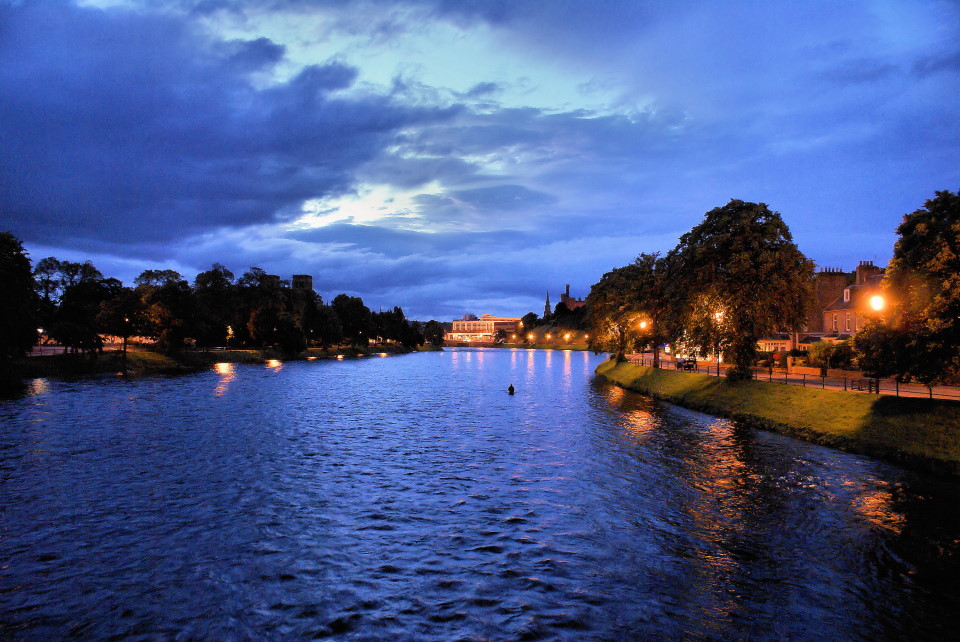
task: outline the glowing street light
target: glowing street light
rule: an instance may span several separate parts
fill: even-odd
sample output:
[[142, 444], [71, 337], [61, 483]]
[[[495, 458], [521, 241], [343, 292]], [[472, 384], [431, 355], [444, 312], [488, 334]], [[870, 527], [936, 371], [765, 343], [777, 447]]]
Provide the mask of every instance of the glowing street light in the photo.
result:
[[648, 326], [649, 325], [647, 321], [641, 321], [639, 325], [640, 329], [642, 330], [646, 330]]
[[885, 306], [885, 300], [883, 296], [879, 295], [874, 295], [869, 299], [869, 303], [871, 308], [876, 311], [881, 311]]

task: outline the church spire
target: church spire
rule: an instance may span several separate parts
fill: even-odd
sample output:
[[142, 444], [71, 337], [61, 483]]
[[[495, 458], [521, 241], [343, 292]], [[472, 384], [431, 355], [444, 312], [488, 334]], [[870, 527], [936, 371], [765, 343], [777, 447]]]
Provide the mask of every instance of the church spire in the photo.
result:
[[546, 293], [546, 298], [543, 318], [546, 318], [551, 315], [552, 312], [550, 303], [549, 294], [549, 290]]

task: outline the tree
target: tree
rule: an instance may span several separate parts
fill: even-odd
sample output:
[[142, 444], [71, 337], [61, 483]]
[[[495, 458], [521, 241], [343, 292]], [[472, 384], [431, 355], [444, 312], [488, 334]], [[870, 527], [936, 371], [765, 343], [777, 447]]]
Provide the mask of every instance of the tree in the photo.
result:
[[925, 202], [924, 207], [905, 215], [897, 231], [899, 236], [882, 285], [888, 305], [885, 315], [890, 328], [907, 336], [906, 350], [910, 357], [895, 367], [897, 374], [907, 379], [915, 379], [927, 385], [950, 381], [960, 376], [960, 194], [947, 191], [937, 191], [935, 197]]
[[591, 346], [596, 351], [604, 350], [613, 352], [618, 360], [624, 360], [627, 349], [633, 346], [652, 346], [654, 354], [654, 366], [659, 365], [659, 348], [671, 336], [664, 324], [666, 302], [665, 297], [665, 264], [658, 254], [640, 254], [633, 263], [605, 274], [598, 283], [591, 287], [587, 302]]
[[322, 346], [338, 344], [343, 337], [343, 330], [339, 319], [335, 311], [331, 306], [320, 304], [311, 318], [309, 327], [313, 340], [317, 341]]
[[107, 334], [121, 337], [123, 341], [122, 348], [123, 358], [126, 359], [128, 337], [141, 330], [144, 324], [143, 305], [140, 297], [135, 290], [121, 285], [110, 298], [101, 301], [96, 320], [99, 329]]
[[196, 307], [195, 314], [195, 333], [198, 346], [205, 347], [226, 345], [229, 327], [234, 315], [237, 295], [233, 282], [234, 274], [220, 263], [214, 263], [210, 270], [198, 274], [194, 281], [193, 289]]
[[38, 299], [29, 259], [19, 239], [7, 232], [0, 232], [0, 310], [0, 361], [4, 361], [24, 355], [37, 341], [37, 309]]
[[911, 337], [907, 332], [889, 326], [878, 319], [870, 319], [853, 338], [853, 351], [857, 357], [858, 366], [867, 376], [879, 378], [892, 377], [902, 382], [909, 380], [912, 357], [910, 347]]
[[51, 326], [50, 335], [67, 349], [94, 354], [102, 350], [103, 342], [99, 317], [103, 303], [119, 296], [124, 289], [122, 283], [116, 279], [98, 279], [86, 277], [67, 286], [62, 296]]
[[541, 320], [535, 312], [529, 312], [521, 317], [521, 319], [517, 330], [524, 337], [524, 341], [526, 341], [526, 337], [528, 332], [541, 325]]
[[779, 213], [770, 210], [766, 204], [732, 200], [727, 204], [707, 212], [703, 221], [681, 237], [679, 245], [667, 255], [667, 297], [671, 302], [669, 323], [683, 332], [683, 339], [703, 352], [720, 352], [732, 364], [726, 375], [733, 380], [751, 377], [757, 342], [764, 335], [780, 331], [793, 331], [804, 326], [808, 306], [812, 300], [813, 265], [794, 244], [789, 230]]
[[234, 331], [239, 344], [253, 344], [263, 347], [279, 342], [282, 334], [285, 344], [291, 340], [289, 326], [293, 322], [286, 313], [284, 296], [278, 278], [271, 276], [259, 267], [252, 267], [237, 280], [240, 297]]
[[423, 331], [423, 335], [426, 341], [432, 345], [437, 346], [442, 346], [444, 341], [444, 332], [443, 325], [439, 322], [435, 320], [430, 320], [425, 325]]
[[339, 294], [332, 302], [332, 306], [341, 323], [344, 338], [348, 339], [352, 345], [367, 346], [373, 326], [371, 312], [364, 304], [360, 297], [351, 297], [345, 294]]
[[174, 270], [146, 270], [135, 279], [136, 291], [143, 305], [143, 334], [155, 339], [160, 349], [166, 352], [176, 352], [184, 347], [186, 338], [190, 335], [194, 311], [194, 303], [192, 293], [188, 283]]
[[609, 271], [601, 277], [600, 281], [592, 286], [587, 298], [588, 305], [590, 309], [589, 326], [590, 334], [589, 345], [596, 352], [606, 351], [613, 353], [617, 361], [624, 361], [626, 353], [632, 343], [636, 339], [640, 317], [635, 287], [641, 277], [636, 263]]

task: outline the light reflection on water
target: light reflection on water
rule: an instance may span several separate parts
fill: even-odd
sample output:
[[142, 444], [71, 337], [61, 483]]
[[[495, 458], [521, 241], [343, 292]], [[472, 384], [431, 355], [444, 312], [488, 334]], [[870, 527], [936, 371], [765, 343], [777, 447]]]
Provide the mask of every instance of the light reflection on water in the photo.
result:
[[358, 639], [627, 639], [638, 638], [861, 639], [945, 637], [958, 622], [958, 485], [679, 409], [591, 380], [598, 357], [575, 352], [453, 350], [379, 359], [280, 364], [282, 368], [218, 363], [210, 372], [184, 377], [35, 383], [32, 396], [0, 404], [0, 516], [0, 631], [14, 637], [308, 638], [339, 634]]

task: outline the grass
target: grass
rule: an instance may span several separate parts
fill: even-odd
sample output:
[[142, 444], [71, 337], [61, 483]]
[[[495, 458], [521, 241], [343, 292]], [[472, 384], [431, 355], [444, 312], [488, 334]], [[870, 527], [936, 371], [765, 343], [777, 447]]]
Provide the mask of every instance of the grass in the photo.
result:
[[595, 373], [620, 386], [689, 408], [734, 419], [750, 426], [773, 430], [829, 446], [882, 458], [914, 468], [960, 476], [960, 403], [950, 401], [882, 396], [853, 392], [812, 389], [760, 381], [730, 382], [723, 378], [644, 367], [610, 360], [600, 365]]

